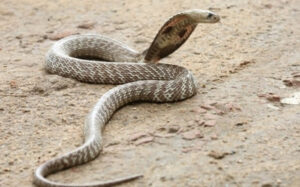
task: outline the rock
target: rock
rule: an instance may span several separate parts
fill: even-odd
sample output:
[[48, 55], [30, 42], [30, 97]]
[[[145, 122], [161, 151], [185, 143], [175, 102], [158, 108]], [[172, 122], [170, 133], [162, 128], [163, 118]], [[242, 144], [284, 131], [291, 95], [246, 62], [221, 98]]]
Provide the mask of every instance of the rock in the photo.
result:
[[286, 79], [288, 80], [283, 80], [283, 82], [286, 86], [291, 87], [300, 87], [300, 80], [294, 79]]
[[176, 135], [174, 134], [164, 134], [154, 133], [150, 133], [151, 136], [155, 137], [164, 138], [168, 138], [173, 137]]
[[211, 135], [210, 139], [213, 140], [218, 140], [218, 136], [216, 134], [212, 134], [214, 135]]
[[267, 107], [275, 110], [279, 110], [279, 107], [275, 106], [271, 104], [268, 104]]
[[51, 40], [59, 40], [63, 38], [68, 36], [73, 35], [79, 34], [78, 32], [74, 31], [62, 31], [64, 32], [60, 32], [47, 35], [47, 38]]
[[279, 102], [280, 100], [280, 96], [276, 95], [270, 95], [266, 97], [267, 100], [273, 102]]
[[267, 99], [268, 101], [275, 102], [279, 102], [280, 100], [280, 96], [276, 95], [273, 93], [269, 93], [265, 94], [258, 94], [258, 97], [263, 97]]
[[106, 147], [108, 147], [120, 144], [120, 142], [118, 141], [110, 141], [112, 142], [108, 142], [105, 146]]
[[272, 4], [264, 4], [264, 8], [269, 9], [273, 8], [272, 7]]
[[214, 108], [208, 105], [201, 105], [200, 107], [206, 110], [212, 110]]
[[205, 127], [212, 127], [216, 125], [216, 120], [207, 120], [209, 121], [205, 121], [204, 126]]
[[192, 140], [198, 138], [203, 138], [203, 136], [201, 132], [199, 130], [195, 129], [196, 130], [193, 130], [186, 132], [182, 134], [182, 138], [186, 140]]
[[131, 141], [135, 141], [141, 138], [148, 136], [148, 133], [141, 132], [139, 133], [133, 134], [130, 139]]
[[295, 105], [300, 104], [300, 92], [296, 92], [292, 95], [290, 96], [292, 97], [286, 98], [281, 99], [281, 100], [280, 102], [284, 104], [291, 104]]
[[17, 82], [15, 80], [11, 80], [9, 83], [11, 88], [17, 88]]
[[193, 108], [195, 109], [191, 109], [190, 112], [195, 113], [200, 113], [198, 114], [205, 113], [208, 111], [202, 108]]
[[262, 184], [261, 187], [272, 187], [273, 186], [272, 182], [266, 182]]
[[90, 29], [94, 28], [94, 27], [96, 23], [97, 22], [85, 22], [87, 23], [83, 23], [77, 26], [78, 28], [85, 29]]
[[135, 145], [139, 145], [151, 142], [154, 140], [154, 137], [148, 136], [150, 137], [145, 137], [140, 139], [135, 142]]
[[239, 65], [240, 67], [245, 66], [249, 64], [254, 63], [254, 61], [246, 61], [248, 60], [241, 62]]
[[235, 126], [242, 126], [248, 123], [247, 121], [243, 121], [236, 123]]
[[133, 42], [138, 44], [143, 43], [149, 43], [148, 39], [146, 38], [138, 38]]
[[168, 133], [175, 133], [179, 131], [180, 129], [180, 127], [178, 126], [171, 126], [170, 128], [169, 126]]
[[212, 151], [207, 155], [209, 156], [216, 159], [223, 159], [225, 156], [235, 154], [235, 152], [234, 151], [230, 153], [228, 152], [222, 152]]
[[196, 123], [200, 126], [204, 125], [205, 123], [205, 121], [203, 120], [195, 120]]

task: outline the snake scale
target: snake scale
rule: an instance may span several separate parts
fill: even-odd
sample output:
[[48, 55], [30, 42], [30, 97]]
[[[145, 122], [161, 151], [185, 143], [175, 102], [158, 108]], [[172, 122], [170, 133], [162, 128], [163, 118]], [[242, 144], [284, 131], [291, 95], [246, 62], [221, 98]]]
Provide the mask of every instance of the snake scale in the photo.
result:
[[142, 175], [135, 175], [100, 183], [82, 185], [70, 184], [66, 184], [50, 181], [45, 177], [58, 171], [89, 162], [97, 157], [102, 149], [103, 143], [101, 135], [103, 128], [117, 109], [131, 102], [138, 101], [161, 102], [172, 102], [186, 99], [196, 94], [196, 85], [195, 80], [191, 72], [183, 67], [175, 65], [156, 63], [161, 59], [169, 55], [181, 46], [188, 38], [194, 30], [198, 23], [215, 23], [219, 21], [220, 17], [211, 11], [205, 10], [194, 9], [179, 13], [170, 18], [161, 28], [149, 48], [143, 52], [139, 53], [122, 43], [107, 37], [89, 34], [81, 35], [75, 35], [64, 38], [54, 44], [46, 56], [46, 70], [51, 73], [76, 79], [83, 82], [109, 84], [120, 84], [107, 92], [102, 96], [87, 116], [85, 123], [84, 133], [85, 137], [84, 144], [76, 149], [61, 156], [48, 161], [38, 167], [34, 174], [34, 182], [37, 186], [46, 187], [71, 187], [75, 186], [86, 187], [99, 187], [116, 185], [125, 182], [142, 177]]

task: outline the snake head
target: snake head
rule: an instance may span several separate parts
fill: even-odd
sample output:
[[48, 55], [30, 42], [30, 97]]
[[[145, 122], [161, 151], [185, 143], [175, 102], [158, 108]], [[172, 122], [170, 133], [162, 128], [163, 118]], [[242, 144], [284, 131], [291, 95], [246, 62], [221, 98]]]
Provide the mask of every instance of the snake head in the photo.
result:
[[220, 21], [220, 17], [216, 14], [208, 10], [193, 9], [191, 10], [185, 11], [175, 15], [168, 20], [161, 28], [152, 43], [150, 47], [142, 53], [142, 57], [144, 57], [144, 62], [149, 63], [156, 63], [161, 59], [169, 55], [178, 49], [189, 37], [196, 27], [198, 23], [215, 23]]
[[184, 13], [188, 16], [196, 23], [216, 23], [220, 21], [220, 16], [219, 16], [213, 12], [208, 10], [204, 10], [194, 9], [193, 10], [189, 10], [182, 13]]

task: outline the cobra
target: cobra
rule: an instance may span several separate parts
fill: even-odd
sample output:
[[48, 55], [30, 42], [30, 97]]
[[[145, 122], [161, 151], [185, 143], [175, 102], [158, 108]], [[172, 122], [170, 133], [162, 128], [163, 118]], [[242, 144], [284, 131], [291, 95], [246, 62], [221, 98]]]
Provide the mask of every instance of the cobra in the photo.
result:
[[56, 172], [72, 167], [86, 163], [96, 158], [102, 150], [103, 143], [101, 134], [105, 125], [117, 109], [131, 102], [139, 101], [158, 102], [173, 102], [186, 99], [195, 95], [197, 90], [195, 80], [191, 72], [183, 67], [175, 65], [156, 63], [161, 59], [171, 54], [183, 44], [189, 37], [196, 27], [198, 23], [215, 23], [219, 21], [220, 17], [211, 11], [194, 9], [179, 13], [170, 18], [161, 28], [148, 49], [140, 53], [120, 42], [101, 35], [76, 35], [64, 38], [54, 44], [48, 52], [46, 56], [46, 70], [51, 73], [76, 79], [81, 82], [104, 84], [117, 84], [117, 86], [105, 93], [91, 110], [86, 119], [84, 131], [84, 141], [83, 145], [72, 151], [63, 155], [48, 161], [39, 166], [34, 173], [34, 182], [37, 186], [46, 187], [71, 187], [75, 186], [86, 187], [99, 187], [115, 185], [142, 177], [140, 174], [128, 176], [114, 180], [92, 184], [79, 185], [77, 184], [65, 184], [48, 180], [47, 176]]

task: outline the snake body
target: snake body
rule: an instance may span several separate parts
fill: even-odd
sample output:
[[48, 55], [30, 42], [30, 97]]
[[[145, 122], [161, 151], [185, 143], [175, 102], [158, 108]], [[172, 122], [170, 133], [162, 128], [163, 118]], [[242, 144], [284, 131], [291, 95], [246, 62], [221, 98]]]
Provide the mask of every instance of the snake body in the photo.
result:
[[89, 162], [97, 157], [102, 149], [103, 144], [101, 135], [103, 128], [117, 109], [131, 102], [138, 101], [163, 102], [172, 102], [186, 99], [196, 94], [196, 87], [195, 80], [191, 72], [183, 67], [167, 64], [156, 63], [162, 58], [170, 54], [182, 45], [187, 39], [193, 31], [198, 23], [214, 23], [219, 21], [219, 16], [210, 11], [200, 10], [189, 10], [175, 15], [168, 20], [162, 27], [156, 36], [150, 47], [141, 54], [122, 43], [107, 37], [99, 35], [76, 35], [65, 38], [55, 43], [46, 55], [46, 70], [51, 73], [76, 79], [83, 82], [105, 84], [121, 84], [106, 92], [99, 100], [90, 112], [86, 118], [84, 131], [85, 137], [84, 144], [76, 149], [57, 158], [47, 161], [36, 169], [34, 176], [34, 182], [37, 186], [46, 187], [66, 187], [79, 186], [84, 187], [109, 186], [118, 184], [141, 177], [143, 175], [134, 175], [101, 183], [84, 185], [66, 184], [50, 181], [45, 177], [58, 171]]

